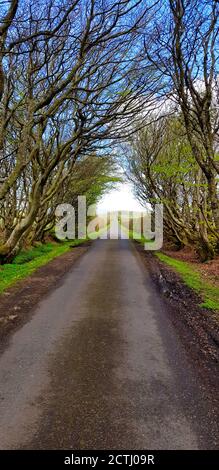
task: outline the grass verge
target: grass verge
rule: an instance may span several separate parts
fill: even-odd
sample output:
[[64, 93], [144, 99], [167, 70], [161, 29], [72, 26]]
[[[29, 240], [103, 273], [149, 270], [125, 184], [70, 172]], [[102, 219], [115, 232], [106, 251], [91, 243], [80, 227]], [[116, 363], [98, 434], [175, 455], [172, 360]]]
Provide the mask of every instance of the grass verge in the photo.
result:
[[0, 293], [17, 282], [17, 281], [25, 278], [34, 272], [38, 268], [46, 264], [51, 260], [69, 251], [72, 246], [77, 246], [81, 244], [87, 240], [76, 240], [61, 242], [57, 244], [51, 243], [47, 243], [43, 245], [38, 246], [28, 250], [22, 250], [15, 258], [11, 264], [7, 264], [0, 267]]
[[[158, 251], [154, 251], [154, 253], [160, 260], [174, 269], [181, 277], [183, 281], [186, 285], [192, 289], [202, 297], [203, 301], [199, 306], [215, 311], [219, 311], [219, 288], [206, 281], [191, 263], [175, 259], [162, 253]], [[144, 245], [148, 240], [133, 231], [129, 230], [129, 238], [134, 239], [140, 244]]]
[[132, 240], [134, 240], [139, 243], [143, 245], [148, 242], [151, 242], [151, 240], [147, 240], [142, 234], [140, 234], [137, 232], [129, 229], [123, 225], [121, 225], [121, 229], [127, 234], [129, 239]]
[[215, 286], [203, 279], [200, 273], [190, 263], [172, 258], [160, 252], [155, 252], [155, 255], [163, 262], [171, 267], [179, 274], [186, 285], [191, 288], [203, 298], [203, 302], [199, 305], [201, 306], [215, 311], [219, 311], [219, 288]]

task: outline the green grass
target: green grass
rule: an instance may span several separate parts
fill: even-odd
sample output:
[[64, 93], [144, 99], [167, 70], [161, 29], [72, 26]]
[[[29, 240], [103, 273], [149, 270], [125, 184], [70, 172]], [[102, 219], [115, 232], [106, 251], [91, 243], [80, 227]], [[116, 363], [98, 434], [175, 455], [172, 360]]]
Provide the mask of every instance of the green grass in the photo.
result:
[[156, 252], [155, 254], [160, 260], [173, 268], [182, 278], [185, 284], [191, 288], [203, 298], [203, 302], [199, 305], [201, 306], [215, 311], [219, 311], [219, 288], [215, 286], [203, 279], [200, 273], [190, 263], [175, 259], [164, 254], [160, 252]]
[[135, 240], [140, 243], [143, 244], [146, 242], [146, 239], [140, 234], [139, 233], [132, 230], [127, 231], [129, 232], [129, 238]]
[[129, 234], [129, 239], [134, 240], [139, 243], [143, 245], [148, 242], [151, 242], [151, 240], [147, 240], [143, 235], [133, 230], [128, 229], [128, 228], [123, 225], [121, 225], [122, 230], [127, 233], [128, 236]]
[[0, 293], [17, 282], [17, 281], [25, 278], [34, 272], [38, 268], [46, 264], [51, 260], [65, 253], [70, 250], [72, 246], [76, 246], [81, 244], [87, 240], [72, 240], [70, 241], [61, 242], [57, 244], [49, 243], [35, 247], [29, 250], [22, 250], [15, 258], [11, 264], [7, 264], [0, 267]]

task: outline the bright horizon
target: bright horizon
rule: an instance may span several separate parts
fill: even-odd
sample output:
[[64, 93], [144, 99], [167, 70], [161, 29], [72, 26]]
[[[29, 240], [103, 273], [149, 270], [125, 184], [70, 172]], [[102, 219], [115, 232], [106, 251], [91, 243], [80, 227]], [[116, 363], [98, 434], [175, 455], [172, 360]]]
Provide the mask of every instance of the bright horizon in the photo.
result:
[[124, 182], [122, 183], [118, 183], [117, 187], [111, 190], [107, 193], [102, 198], [97, 205], [97, 213], [102, 214], [107, 212], [122, 211], [128, 211], [145, 212], [148, 207], [143, 207], [137, 199], [134, 194], [134, 189], [131, 183]]

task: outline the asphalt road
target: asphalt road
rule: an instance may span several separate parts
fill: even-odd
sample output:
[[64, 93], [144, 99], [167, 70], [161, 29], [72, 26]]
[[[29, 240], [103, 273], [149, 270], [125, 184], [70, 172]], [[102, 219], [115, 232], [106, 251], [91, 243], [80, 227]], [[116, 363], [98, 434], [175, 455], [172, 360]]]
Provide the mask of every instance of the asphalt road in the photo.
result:
[[0, 357], [0, 449], [74, 449], [212, 449], [218, 447], [218, 431], [215, 411], [201, 375], [187, 355], [162, 301], [152, 284], [139, 255], [127, 239], [95, 242], [90, 249], [74, 266], [57, 289], [41, 302], [31, 320], [13, 335], [9, 344]]

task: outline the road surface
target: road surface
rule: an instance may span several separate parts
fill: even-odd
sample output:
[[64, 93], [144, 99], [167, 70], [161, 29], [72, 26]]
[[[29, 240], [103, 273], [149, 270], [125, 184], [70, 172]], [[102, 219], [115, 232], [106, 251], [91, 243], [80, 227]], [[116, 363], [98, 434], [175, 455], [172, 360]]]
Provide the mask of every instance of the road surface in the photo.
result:
[[0, 357], [0, 449], [105, 449], [212, 449], [218, 447], [218, 432], [214, 408], [202, 382], [201, 376], [190, 361], [165, 309], [163, 302], [154, 288], [138, 254], [129, 240], [102, 240], [94, 243], [90, 249], [74, 266], [69, 274], [63, 278], [61, 285], [39, 304], [31, 320], [13, 335], [9, 344]]

